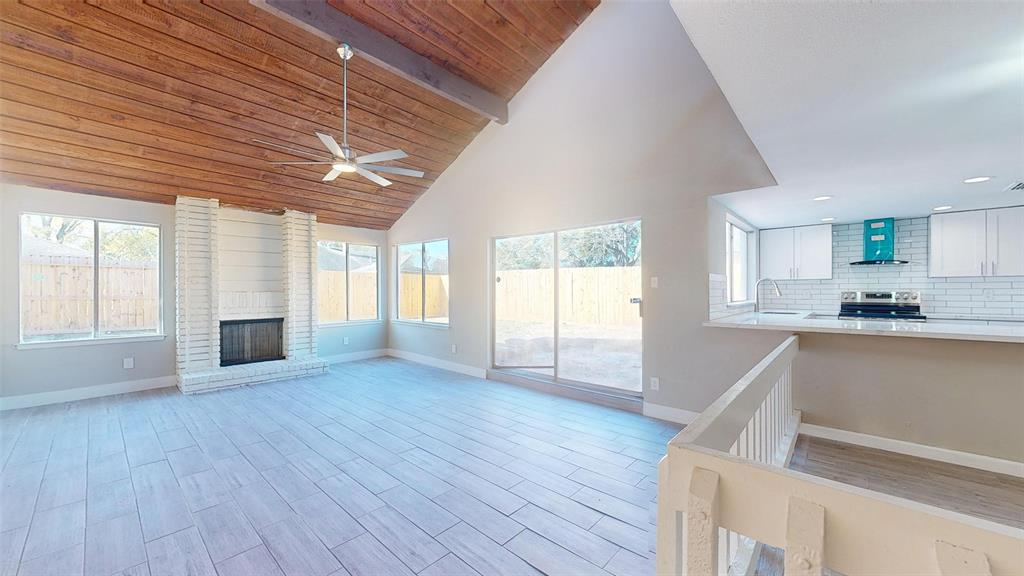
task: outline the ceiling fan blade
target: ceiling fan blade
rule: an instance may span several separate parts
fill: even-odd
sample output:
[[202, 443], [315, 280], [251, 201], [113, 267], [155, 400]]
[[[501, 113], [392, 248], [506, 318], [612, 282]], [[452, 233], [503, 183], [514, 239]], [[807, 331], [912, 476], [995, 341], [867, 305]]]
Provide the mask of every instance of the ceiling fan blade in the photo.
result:
[[327, 158], [319, 154], [316, 154], [282, 145], [267, 141], [256, 139], [252, 139], [253, 142], [276, 147], [301, 155], [324, 159], [325, 160], [331, 160]]
[[334, 138], [330, 135], [319, 132], [315, 132], [316, 135], [333, 155], [338, 158], [345, 158], [343, 151]]
[[342, 172], [341, 170], [333, 169], [327, 173], [321, 180], [325, 182], [335, 180]]
[[312, 165], [329, 164], [333, 164], [335, 161], [273, 161], [269, 164], [280, 165]]
[[392, 182], [357, 165], [356, 172], [368, 179], [382, 186], [389, 186]]
[[409, 155], [403, 151], [399, 149], [381, 152], [356, 157], [356, 163], [361, 164], [387, 161], [405, 158]]
[[391, 173], [407, 176], [416, 177], [423, 177], [425, 172], [398, 167], [369, 164], [362, 164], [361, 167], [366, 169], [380, 172]]

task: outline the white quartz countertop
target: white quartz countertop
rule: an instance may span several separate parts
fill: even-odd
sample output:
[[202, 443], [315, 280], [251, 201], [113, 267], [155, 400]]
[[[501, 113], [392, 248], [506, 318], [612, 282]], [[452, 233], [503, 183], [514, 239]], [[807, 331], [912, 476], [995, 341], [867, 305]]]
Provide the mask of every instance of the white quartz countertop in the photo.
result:
[[703, 326], [714, 327], [768, 330], [799, 332], [808, 332], [868, 335], [997, 342], [1024, 343], [1024, 322], [929, 318], [926, 322], [871, 320], [854, 320], [840, 319], [835, 316], [818, 314], [807, 311], [774, 311], [768, 310], [760, 313], [746, 312], [705, 322]]

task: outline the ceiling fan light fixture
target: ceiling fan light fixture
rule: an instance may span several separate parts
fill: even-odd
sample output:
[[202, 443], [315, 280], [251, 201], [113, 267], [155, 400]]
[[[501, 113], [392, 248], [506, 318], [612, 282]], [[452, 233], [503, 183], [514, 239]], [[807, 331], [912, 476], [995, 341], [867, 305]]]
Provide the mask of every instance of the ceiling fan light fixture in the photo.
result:
[[332, 165], [332, 169], [336, 170], [340, 172], [349, 173], [353, 173], [357, 171], [356, 166], [349, 162], [337, 162]]

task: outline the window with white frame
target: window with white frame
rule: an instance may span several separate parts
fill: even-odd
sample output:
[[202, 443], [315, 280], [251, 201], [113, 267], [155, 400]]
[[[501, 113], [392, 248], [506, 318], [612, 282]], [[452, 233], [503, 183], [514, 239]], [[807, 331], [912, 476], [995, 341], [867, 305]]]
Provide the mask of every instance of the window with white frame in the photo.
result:
[[20, 220], [20, 337], [21, 343], [31, 343], [112, 338], [162, 334], [160, 264], [160, 229], [157, 225], [42, 214], [24, 213]]
[[449, 276], [448, 239], [399, 245], [396, 251], [397, 287], [397, 320], [442, 324], [449, 324]]
[[377, 320], [379, 316], [379, 283], [378, 246], [321, 240], [318, 244], [317, 262], [318, 266], [318, 319], [321, 324], [328, 324], [354, 321]]
[[749, 247], [751, 233], [728, 219], [726, 225], [726, 256], [727, 298], [729, 303], [748, 301], [749, 272], [750, 266], [749, 258], [751, 254]]

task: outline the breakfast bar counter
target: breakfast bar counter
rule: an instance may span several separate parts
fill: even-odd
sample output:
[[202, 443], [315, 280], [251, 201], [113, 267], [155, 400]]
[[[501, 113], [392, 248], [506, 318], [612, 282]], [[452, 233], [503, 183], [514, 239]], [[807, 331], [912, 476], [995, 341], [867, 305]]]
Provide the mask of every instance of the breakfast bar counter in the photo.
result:
[[808, 332], [960, 340], [1018, 343], [1024, 344], [1024, 321], [956, 318], [937, 318], [929, 317], [927, 321], [841, 319], [834, 315], [829, 315], [808, 311], [784, 310], [770, 310], [761, 312], [745, 312], [704, 322], [704, 326], [711, 327], [800, 332]]

